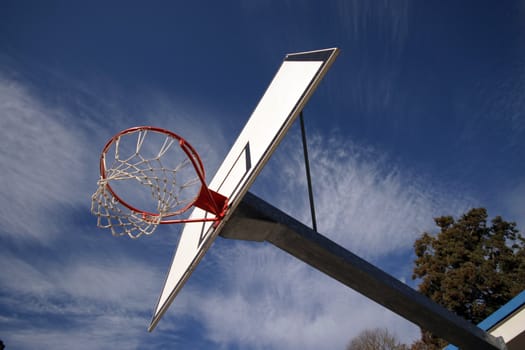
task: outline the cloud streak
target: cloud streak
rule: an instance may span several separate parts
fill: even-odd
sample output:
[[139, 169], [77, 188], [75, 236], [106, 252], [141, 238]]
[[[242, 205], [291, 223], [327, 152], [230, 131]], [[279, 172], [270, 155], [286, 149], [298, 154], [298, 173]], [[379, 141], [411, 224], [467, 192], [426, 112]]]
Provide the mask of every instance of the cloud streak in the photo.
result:
[[7, 309], [0, 323], [6, 332], [8, 345], [19, 348], [32, 348], [36, 344], [44, 344], [50, 348], [62, 349], [73, 348], [85, 349], [114, 347], [119, 349], [124, 345], [129, 348], [136, 348], [144, 335], [145, 326], [149, 317], [151, 296], [162, 279], [161, 274], [142, 262], [123, 257], [110, 260], [77, 259], [64, 266], [53, 260], [37, 264], [23, 260], [4, 251], [0, 258], [0, 265], [9, 267], [9, 273], [0, 279], [1, 293], [1, 302]]
[[[355, 0], [335, 2], [334, 11], [339, 15], [335, 17], [352, 47], [346, 48], [350, 52], [355, 51], [362, 52], [362, 54], [353, 56], [354, 63], [343, 79], [355, 82], [349, 86], [349, 91], [340, 92], [340, 98], [342, 102], [350, 100], [359, 107], [362, 112], [373, 114], [392, 110], [392, 106], [399, 98], [396, 84], [399, 80], [401, 58], [406, 46], [410, 33], [410, 14], [412, 10], [411, 1], [405, 0], [395, 2], [383, 1], [367, 2]], [[351, 100], [347, 96], [352, 96]]]
[[[86, 171], [86, 159], [80, 147], [84, 138], [75, 128], [68, 126], [65, 122], [68, 116], [62, 109], [47, 107], [32, 96], [24, 86], [17, 82], [4, 78], [0, 75], [0, 137], [4, 144], [0, 152], [0, 165], [3, 170], [1, 176], [4, 185], [0, 194], [0, 202], [8, 204], [0, 206], [0, 216], [3, 220], [3, 226], [0, 234], [35, 239], [42, 241], [52, 238], [59, 229], [56, 224], [56, 216], [62, 206], [72, 206], [80, 204], [84, 199], [77, 183], [79, 179], [84, 179]], [[42, 230], [43, 224], [48, 229]], [[31, 221], [28, 217], [35, 218]]]
[[[333, 134], [326, 138], [317, 135], [311, 138], [310, 151], [312, 179], [317, 211], [318, 226], [320, 231], [356, 252], [367, 257], [377, 257], [397, 250], [410, 248], [414, 239], [425, 230], [431, 230], [434, 226], [432, 218], [447, 213], [459, 213], [467, 209], [472, 201], [467, 194], [461, 194], [449, 192], [450, 184], [436, 182], [427, 174], [415, 174], [410, 170], [394, 164], [387, 153], [370, 147], [356, 144], [337, 135]], [[306, 194], [306, 178], [304, 174], [303, 156], [300, 151], [300, 141], [297, 136], [291, 136], [270, 164], [270, 168], [262, 173], [263, 179], [257, 190], [263, 192], [271, 187], [280, 189], [281, 196], [272, 200], [278, 206], [305, 222], [309, 222], [309, 206]]]

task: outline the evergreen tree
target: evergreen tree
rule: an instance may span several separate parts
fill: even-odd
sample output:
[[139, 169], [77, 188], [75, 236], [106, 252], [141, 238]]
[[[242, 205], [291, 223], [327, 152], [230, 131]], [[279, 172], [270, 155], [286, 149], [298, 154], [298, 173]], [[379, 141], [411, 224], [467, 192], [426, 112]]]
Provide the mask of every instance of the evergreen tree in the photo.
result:
[[[525, 241], [517, 229], [515, 223], [505, 221], [497, 215], [487, 226], [487, 211], [483, 208], [474, 208], [457, 220], [450, 216], [436, 217], [435, 222], [440, 229], [439, 233], [435, 236], [425, 232], [414, 244], [416, 258], [413, 279], [421, 279], [418, 289], [423, 294], [445, 307], [475, 324], [480, 322], [525, 288]], [[424, 349], [441, 348], [445, 343], [427, 332], [423, 332], [421, 341], [414, 344], [413, 349]]]

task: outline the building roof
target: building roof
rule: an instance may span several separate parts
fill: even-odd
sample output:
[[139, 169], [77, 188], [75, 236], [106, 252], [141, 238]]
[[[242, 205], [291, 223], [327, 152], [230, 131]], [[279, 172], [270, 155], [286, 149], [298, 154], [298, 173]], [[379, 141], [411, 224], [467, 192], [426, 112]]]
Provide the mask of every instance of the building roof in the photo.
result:
[[[478, 324], [478, 327], [496, 337], [502, 337], [506, 344], [508, 350], [512, 350], [525, 349], [525, 290], [524, 290], [484, 320]], [[450, 344], [444, 350], [454, 350], [458, 348]]]

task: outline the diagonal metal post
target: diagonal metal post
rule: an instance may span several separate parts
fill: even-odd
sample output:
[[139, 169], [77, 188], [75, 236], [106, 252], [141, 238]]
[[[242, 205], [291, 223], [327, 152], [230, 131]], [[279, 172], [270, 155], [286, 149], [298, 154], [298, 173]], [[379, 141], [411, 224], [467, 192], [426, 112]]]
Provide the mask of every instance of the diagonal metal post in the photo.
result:
[[504, 350], [506, 346], [501, 338], [496, 338], [417, 292], [400, 281], [291, 217], [252, 194], [248, 192], [222, 232], [221, 237], [253, 241], [267, 241], [378, 303], [419, 326], [463, 349]]
[[311, 177], [309, 160], [307, 143], [305, 127], [303, 115], [303, 110], [300, 113], [300, 121], [302, 140], [304, 159], [305, 163], [305, 167], [307, 182], [309, 198], [312, 226], [313, 230], [317, 232], [317, 224], [313, 193]]

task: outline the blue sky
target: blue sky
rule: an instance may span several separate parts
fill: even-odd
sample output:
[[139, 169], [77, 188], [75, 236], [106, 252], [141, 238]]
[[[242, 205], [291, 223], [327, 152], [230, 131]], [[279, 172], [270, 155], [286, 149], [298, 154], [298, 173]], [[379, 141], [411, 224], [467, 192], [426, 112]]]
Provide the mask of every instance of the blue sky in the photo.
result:
[[[127, 127], [148, 124], [166, 128], [185, 136], [203, 157], [209, 174], [215, 172], [287, 53], [339, 46], [341, 53], [305, 109], [319, 231], [411, 285], [412, 243], [422, 231], [434, 231], [432, 217], [446, 214], [459, 215], [473, 206], [488, 207], [490, 215], [525, 224], [525, 148], [525, 4], [521, 1], [244, 1], [143, 2], [5, 1], [0, 2], [0, 165], [3, 170], [0, 176], [0, 339], [12, 349], [135, 349], [193, 348], [206, 349], [340, 349], [362, 329], [386, 326], [407, 343], [418, 337], [417, 327], [271, 246], [218, 239], [153, 334], [146, 331], [178, 239], [180, 226], [161, 227], [154, 235], [140, 240], [118, 239], [95, 227], [96, 220], [89, 212], [91, 194], [96, 190], [99, 151], [110, 136]], [[309, 224], [309, 212], [299, 130], [295, 125], [250, 190], [276, 206]]]

